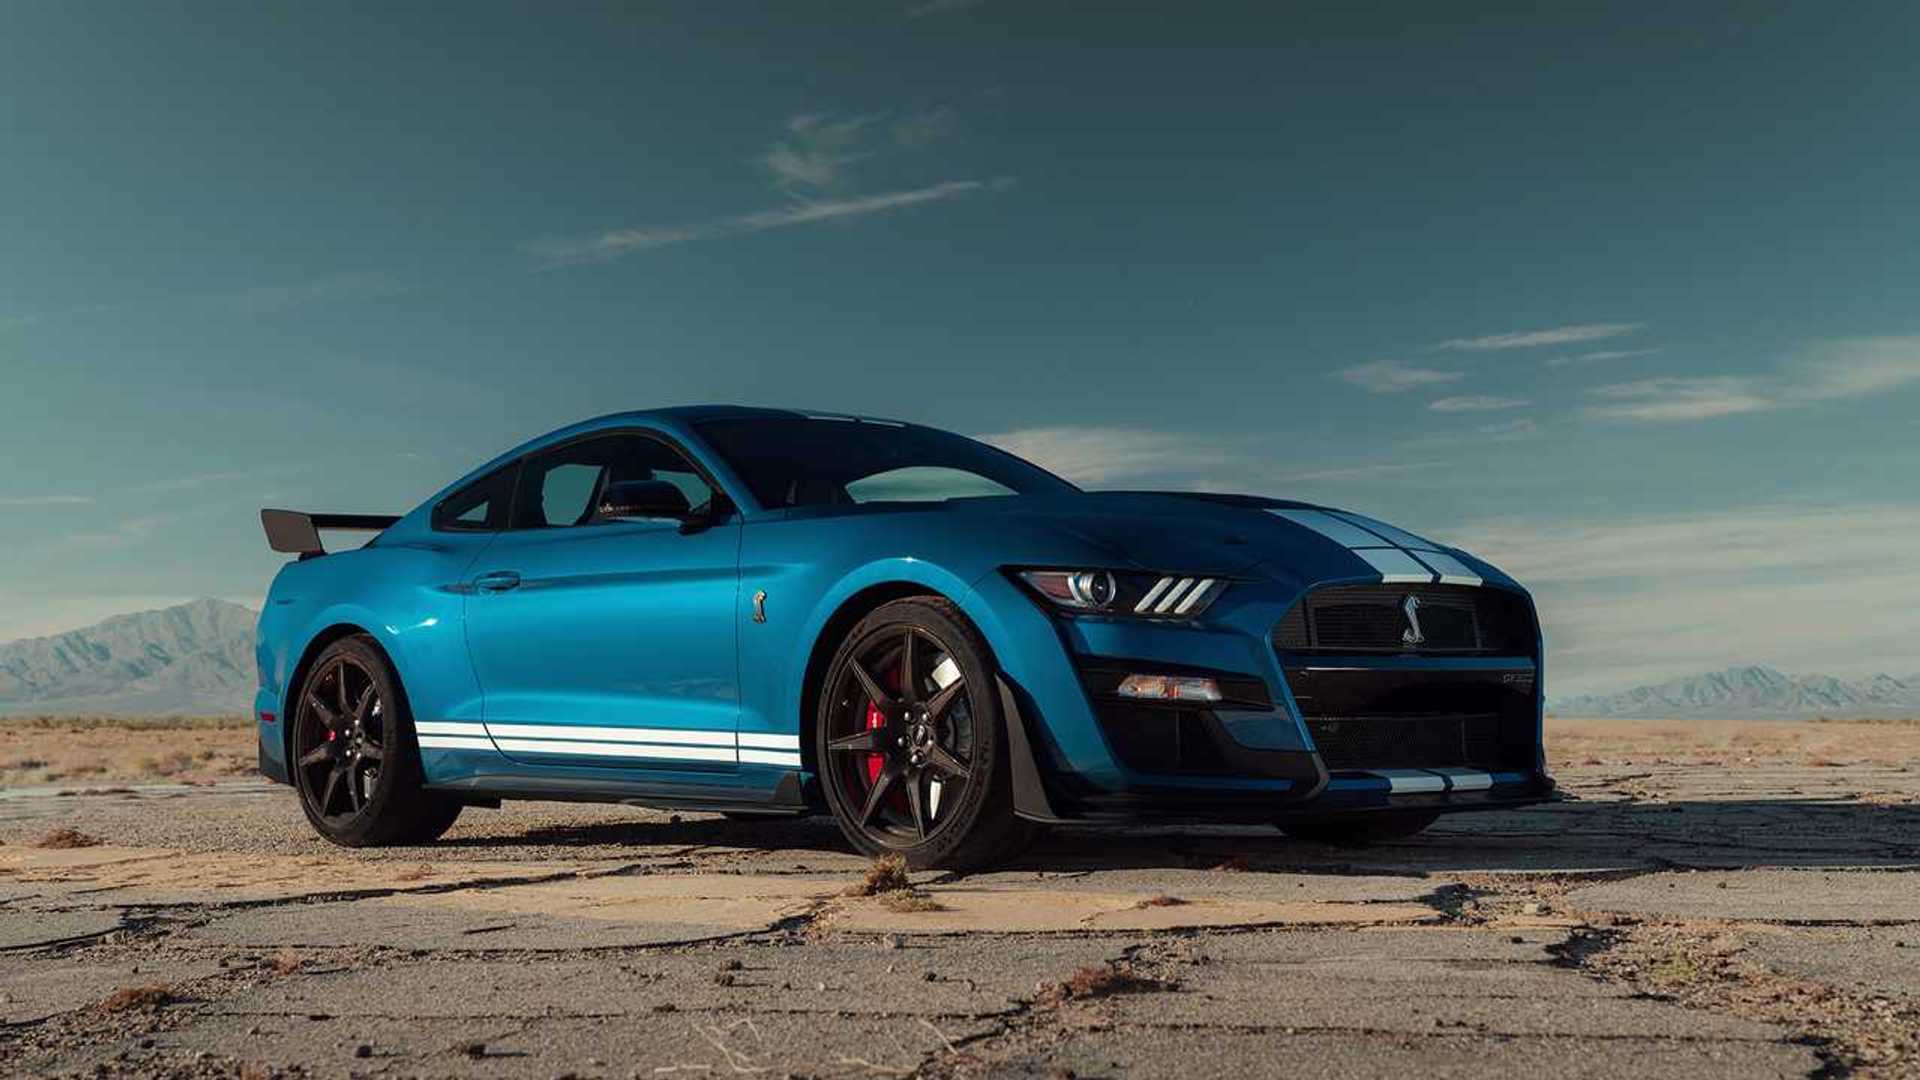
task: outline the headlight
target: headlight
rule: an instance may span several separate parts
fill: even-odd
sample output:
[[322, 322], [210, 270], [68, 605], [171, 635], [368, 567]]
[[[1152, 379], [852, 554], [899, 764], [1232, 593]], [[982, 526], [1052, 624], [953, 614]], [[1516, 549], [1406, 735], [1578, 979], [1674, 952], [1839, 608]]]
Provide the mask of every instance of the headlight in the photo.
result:
[[1188, 619], [1198, 617], [1225, 590], [1226, 580], [1198, 575], [1168, 575], [1088, 569], [1016, 570], [1016, 577], [1056, 609], [1069, 613]]

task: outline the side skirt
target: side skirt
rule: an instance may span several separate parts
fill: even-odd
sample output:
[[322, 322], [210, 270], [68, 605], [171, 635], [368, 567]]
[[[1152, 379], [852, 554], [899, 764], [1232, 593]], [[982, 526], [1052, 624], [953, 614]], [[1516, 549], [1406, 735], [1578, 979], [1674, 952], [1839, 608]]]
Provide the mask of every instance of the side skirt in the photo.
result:
[[716, 811], [737, 810], [799, 814], [807, 811], [798, 772], [784, 772], [774, 786], [761, 788], [652, 781], [638, 778], [631, 780], [479, 774], [444, 783], [426, 785], [425, 789], [466, 799], [551, 801], [624, 804], [654, 808]]

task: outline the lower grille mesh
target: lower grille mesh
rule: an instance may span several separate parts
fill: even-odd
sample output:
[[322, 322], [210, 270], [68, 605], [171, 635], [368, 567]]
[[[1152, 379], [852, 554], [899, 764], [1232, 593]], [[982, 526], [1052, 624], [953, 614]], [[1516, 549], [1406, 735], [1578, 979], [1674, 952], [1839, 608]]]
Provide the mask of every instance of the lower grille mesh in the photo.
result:
[[1494, 713], [1472, 714], [1420, 714], [1385, 716], [1306, 717], [1307, 727], [1328, 769], [1453, 767], [1496, 768], [1500, 761], [1500, 716]]

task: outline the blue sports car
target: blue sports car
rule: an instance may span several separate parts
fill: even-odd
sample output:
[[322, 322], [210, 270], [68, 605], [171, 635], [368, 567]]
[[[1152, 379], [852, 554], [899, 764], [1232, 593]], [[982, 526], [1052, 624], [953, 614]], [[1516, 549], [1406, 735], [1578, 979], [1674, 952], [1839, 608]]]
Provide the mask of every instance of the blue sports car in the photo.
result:
[[[561, 429], [496, 457], [402, 517], [262, 511], [271, 547], [297, 556], [274, 579], [258, 632], [260, 770], [294, 787], [314, 828], [346, 846], [423, 842], [443, 834], [463, 809], [517, 799], [605, 801], [763, 816], [828, 812], [862, 853], [898, 852], [914, 866], [979, 867], [1012, 855], [1042, 824], [1171, 818], [1271, 822], [1290, 834], [1335, 843], [1413, 835], [1444, 812], [1523, 805], [1551, 795], [1542, 749], [1542, 646], [1529, 594], [1491, 564], [1368, 517], [1305, 503], [1242, 495], [1087, 491], [994, 447], [930, 428], [863, 417], [714, 405], [617, 414]], [[333, 528], [377, 531], [363, 547], [327, 554], [319, 534]]]

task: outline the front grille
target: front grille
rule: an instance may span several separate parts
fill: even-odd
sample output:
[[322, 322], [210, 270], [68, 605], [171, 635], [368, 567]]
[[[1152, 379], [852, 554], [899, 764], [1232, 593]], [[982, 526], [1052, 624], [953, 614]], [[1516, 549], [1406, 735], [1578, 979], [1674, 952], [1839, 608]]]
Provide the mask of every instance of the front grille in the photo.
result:
[[1474, 586], [1377, 584], [1326, 587], [1307, 594], [1273, 629], [1273, 646], [1281, 652], [1310, 652], [1514, 655], [1532, 654], [1534, 637], [1532, 617], [1523, 599], [1504, 590]]
[[1467, 767], [1492, 770], [1500, 765], [1500, 717], [1495, 713], [1380, 716], [1306, 717], [1308, 729], [1328, 769]]

